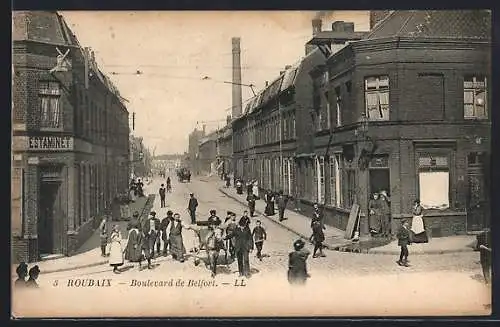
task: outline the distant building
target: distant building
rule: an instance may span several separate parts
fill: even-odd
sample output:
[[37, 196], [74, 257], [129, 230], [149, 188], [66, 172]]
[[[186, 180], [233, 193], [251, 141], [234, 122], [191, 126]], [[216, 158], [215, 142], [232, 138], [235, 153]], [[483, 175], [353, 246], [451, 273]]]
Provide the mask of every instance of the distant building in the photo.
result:
[[217, 174], [217, 132], [213, 132], [202, 138], [199, 142], [199, 146], [198, 166], [200, 174]]
[[12, 210], [11, 219], [13, 260], [18, 261], [37, 261], [48, 255], [70, 255], [90, 237], [97, 223], [118, 193], [127, 191], [129, 164], [129, 134], [128, 111], [118, 91], [111, 82], [99, 69], [89, 48], [82, 48], [77, 39], [64, 20], [57, 12], [19, 12], [13, 12], [13, 97], [12, 120], [13, 125], [12, 154]]
[[188, 156], [186, 161], [193, 174], [200, 174], [200, 170], [198, 158], [199, 158], [199, 143], [201, 139], [205, 136], [205, 128], [201, 130], [194, 129], [192, 133], [189, 134]]

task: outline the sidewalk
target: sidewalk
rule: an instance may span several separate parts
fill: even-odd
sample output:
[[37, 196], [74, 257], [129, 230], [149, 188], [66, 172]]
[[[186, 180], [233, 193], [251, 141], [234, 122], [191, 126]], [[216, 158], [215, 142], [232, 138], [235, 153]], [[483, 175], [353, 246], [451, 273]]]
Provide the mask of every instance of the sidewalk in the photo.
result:
[[[474, 250], [472, 245], [477, 238], [473, 235], [458, 235], [453, 236], [429, 239], [429, 243], [419, 244], [411, 244], [408, 249], [412, 255], [453, 253], [469, 252]], [[328, 249], [344, 252], [366, 253], [373, 254], [385, 254], [398, 255], [400, 252], [400, 248], [397, 244], [397, 240], [393, 241], [385, 246], [376, 247], [364, 250], [360, 248], [359, 243], [353, 242], [344, 238], [345, 232], [328, 225], [325, 231], [325, 244]], [[277, 221], [277, 215], [267, 218], [277, 224], [308, 241], [311, 232], [309, 226], [312, 219], [290, 210], [285, 210], [285, 216], [286, 220], [282, 222]], [[238, 195], [233, 187], [227, 188], [223, 187], [219, 187], [220, 192], [244, 205], [247, 205], [244, 195]], [[256, 212], [262, 215], [265, 205], [264, 201], [260, 200], [256, 202]], [[365, 241], [361, 238], [360, 242]]]
[[[453, 236], [429, 239], [429, 243], [418, 244], [414, 243], [408, 246], [410, 255], [437, 254], [467, 252], [474, 251], [472, 244], [474, 244], [476, 237], [473, 235], [459, 235]], [[397, 240], [381, 247], [368, 249], [368, 254], [386, 254], [399, 255], [400, 251]]]
[[[291, 210], [285, 210], [284, 216], [286, 219], [281, 222], [278, 219], [278, 213], [271, 217], [265, 217], [303, 239], [308, 242], [312, 232], [310, 227], [311, 223], [311, 218], [308, 217]], [[349, 240], [344, 238], [345, 232], [331, 226], [326, 226], [326, 230], [324, 231], [325, 237], [325, 241], [323, 244], [329, 249], [333, 250], [347, 245], [353, 243]], [[239, 202], [244, 205], [247, 205], [244, 195], [238, 195], [235, 188], [231, 187], [229, 188], [220, 187], [219, 191], [229, 197]], [[265, 203], [262, 199], [261, 200], [256, 201], [256, 208], [255, 212], [260, 215], [264, 215]]]
[[[103, 265], [108, 263], [108, 259], [101, 256], [99, 230], [95, 230], [90, 238], [77, 250], [75, 255], [49, 260], [45, 260], [38, 262], [29, 263], [28, 266], [31, 267], [38, 264], [42, 275], [43, 274], [66, 271], [96, 266]], [[141, 215], [141, 217], [148, 214], [148, 209], [153, 205], [155, 194], [142, 198], [138, 198], [135, 203], [130, 204], [131, 212], [138, 211]], [[129, 221], [113, 221], [110, 223], [119, 225], [122, 238], [126, 239], [127, 233], [126, 228]], [[12, 265], [12, 271], [15, 276], [16, 265]], [[149, 197], [152, 199], [148, 201]]]

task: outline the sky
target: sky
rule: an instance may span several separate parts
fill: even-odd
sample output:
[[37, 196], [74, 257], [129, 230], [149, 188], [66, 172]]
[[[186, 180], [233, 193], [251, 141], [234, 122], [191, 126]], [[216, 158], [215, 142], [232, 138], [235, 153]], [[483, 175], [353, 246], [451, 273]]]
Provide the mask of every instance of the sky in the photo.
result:
[[[305, 53], [305, 43], [312, 38], [311, 20], [316, 17], [323, 18], [323, 30], [330, 30], [332, 22], [338, 20], [355, 22], [355, 31], [367, 31], [369, 27], [369, 13], [365, 11], [335, 11], [325, 12], [303, 11], [248, 12], [198, 12], [192, 11], [172, 12], [111, 12], [61, 11], [63, 16], [83, 47], [92, 47], [99, 67], [111, 80], [124, 98], [128, 100], [127, 107], [130, 113], [135, 112], [135, 136], [143, 136], [145, 145], [154, 151], [156, 155], [187, 152], [189, 133], [205, 124], [208, 132], [224, 125], [226, 117], [230, 113], [232, 86], [223, 82], [232, 80], [232, 68], [231, 37], [241, 37], [241, 47], [242, 84], [255, 84], [257, 91], [263, 88], [266, 81], [275, 80], [286, 65], [297, 63]], [[250, 88], [242, 86], [243, 102], [253, 96]], [[203, 80], [206, 75], [211, 79]], [[135, 74], [139, 69], [140, 75]]]

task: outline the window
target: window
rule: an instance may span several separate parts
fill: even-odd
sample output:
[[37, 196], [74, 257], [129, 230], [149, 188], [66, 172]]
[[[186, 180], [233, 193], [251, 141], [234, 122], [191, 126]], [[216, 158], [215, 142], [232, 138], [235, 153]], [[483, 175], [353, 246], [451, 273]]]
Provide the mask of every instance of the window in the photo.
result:
[[283, 169], [282, 167], [283, 173], [283, 184], [284, 193], [286, 194], [290, 194], [289, 185], [289, 171], [288, 158], [284, 158], [283, 161]]
[[317, 182], [318, 180], [317, 189], [317, 201], [323, 203], [324, 203], [325, 197], [325, 166], [324, 157], [320, 156], [322, 157], [317, 158], [317, 162], [316, 160], [317, 166]]
[[346, 176], [346, 182], [344, 185], [344, 192], [345, 196], [343, 198], [344, 201], [343, 206], [345, 208], [351, 208], [354, 203], [355, 203], [356, 197], [356, 189], [355, 174], [355, 170], [351, 169], [347, 169], [345, 170]]
[[326, 106], [326, 125], [327, 129], [331, 129], [332, 124], [331, 123], [331, 108], [330, 104], [329, 95], [328, 91], [324, 93]]
[[342, 122], [341, 121], [341, 114], [342, 108], [341, 103], [342, 105], [340, 91], [340, 87], [337, 87], [335, 91], [336, 93], [336, 99], [335, 97], [336, 103], [336, 126], [341, 126]]
[[283, 130], [283, 134], [282, 138], [285, 140], [289, 139], [288, 138], [288, 115], [285, 115], [284, 119], [282, 120]]
[[41, 82], [39, 88], [40, 110], [41, 119], [40, 122], [40, 126], [43, 128], [60, 128], [60, 117], [60, 100], [61, 94], [60, 87], [59, 83], [55, 82]]
[[12, 169], [11, 188], [11, 218], [12, 234], [18, 236], [22, 236], [23, 228], [23, 194], [24, 170], [21, 168], [17, 167]]
[[369, 120], [389, 120], [389, 80], [388, 76], [381, 76], [379, 77], [369, 77], [365, 79], [365, 92], [366, 110], [366, 114]]
[[477, 77], [466, 77], [464, 80], [464, 118], [469, 119], [488, 119], [487, 106], [487, 93], [486, 89], [487, 85], [486, 78], [482, 77], [482, 78]]
[[426, 153], [421, 153], [418, 157], [418, 177], [419, 197], [422, 207], [426, 209], [445, 209], [449, 207], [449, 183], [449, 158], [445, 155], [437, 155]]
[[292, 121], [292, 135], [295, 140], [296, 138], [296, 123], [295, 114], [293, 114]]

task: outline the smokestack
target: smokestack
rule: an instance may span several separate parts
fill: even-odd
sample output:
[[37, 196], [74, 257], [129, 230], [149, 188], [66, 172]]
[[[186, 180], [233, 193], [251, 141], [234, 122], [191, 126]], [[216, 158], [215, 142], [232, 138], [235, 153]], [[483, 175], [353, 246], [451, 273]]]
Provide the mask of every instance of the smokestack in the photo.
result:
[[232, 118], [234, 119], [242, 115], [242, 98], [241, 75], [241, 63], [240, 56], [241, 52], [240, 47], [240, 37], [232, 37], [232, 68], [233, 72], [232, 77]]
[[322, 21], [323, 20], [316, 18], [312, 20], [313, 36], [314, 36], [321, 32], [322, 30]]

